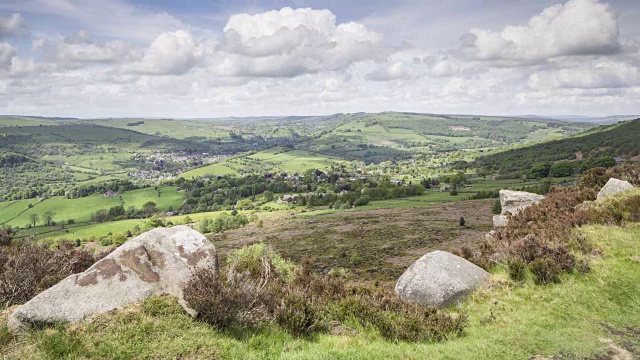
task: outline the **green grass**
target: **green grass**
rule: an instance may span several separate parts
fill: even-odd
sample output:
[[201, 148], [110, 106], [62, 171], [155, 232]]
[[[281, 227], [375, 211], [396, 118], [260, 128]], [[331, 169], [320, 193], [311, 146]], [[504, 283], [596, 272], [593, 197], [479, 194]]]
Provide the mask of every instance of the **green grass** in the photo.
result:
[[[108, 209], [121, 204], [119, 197], [104, 198], [99, 193], [90, 196], [74, 199], [68, 199], [61, 197], [54, 197], [41, 201], [35, 199], [21, 200], [10, 206], [0, 210], [0, 221], [15, 227], [24, 227], [30, 223], [30, 215], [34, 213], [40, 215], [40, 225], [43, 221], [42, 214], [52, 210], [55, 214], [53, 220], [59, 222], [71, 219], [77, 222], [86, 222], [90, 220], [91, 214], [101, 209]], [[148, 188], [130, 191], [122, 193], [122, 199], [125, 209], [131, 206], [141, 210], [143, 204], [149, 201], [154, 201], [157, 205], [158, 209], [165, 210], [170, 207], [179, 208], [183, 199], [183, 194], [177, 191], [172, 187], [159, 188], [161, 196], [157, 196], [158, 192], [153, 188]], [[28, 204], [34, 204], [32, 208], [28, 209]]]
[[195, 177], [209, 175], [237, 175], [240, 173], [227, 165], [226, 167], [224, 162], [222, 163], [217, 163], [194, 169], [184, 173], [180, 175], [186, 179], [191, 179]]
[[290, 173], [301, 173], [308, 169], [315, 168], [322, 169], [326, 169], [343, 161], [342, 160], [328, 156], [297, 150], [289, 151], [285, 151], [281, 148], [275, 148], [267, 150], [249, 156], [249, 158], [263, 163], [274, 164], [272, 165], [282, 171]]
[[565, 275], [561, 284], [539, 287], [531, 281], [517, 285], [506, 280], [506, 275], [499, 269], [491, 278], [491, 287], [475, 292], [457, 311], [466, 311], [470, 320], [464, 336], [439, 343], [397, 343], [386, 341], [378, 334], [365, 328], [355, 327], [357, 334], [352, 336], [324, 334], [309, 338], [293, 338], [276, 327], [250, 330], [219, 332], [204, 324], [192, 321], [173, 300], [166, 298], [153, 298], [115, 314], [102, 316], [90, 323], [47, 328], [33, 331], [20, 338], [20, 342], [7, 344], [8, 339], [3, 340], [10, 350], [7, 359], [106, 358], [172, 359], [177, 358], [201, 359], [210, 358], [235, 359], [516, 359], [526, 359], [536, 355], [549, 356], [559, 355], [594, 358], [603, 354], [608, 341], [631, 349], [640, 347], [640, 314], [637, 310], [640, 306], [640, 266], [630, 258], [640, 255], [640, 225], [625, 228], [596, 226], [585, 227], [581, 231], [605, 254], [592, 262], [592, 271], [585, 275]]
[[[27, 230], [21, 230], [20, 235], [29, 234], [30, 231], [36, 233], [46, 231], [56, 230], [37, 237], [39, 239], [75, 239], [79, 238], [86, 239], [94, 237], [98, 238], [109, 234], [126, 233], [127, 230], [133, 230], [136, 225], [143, 229], [147, 219], [127, 219], [116, 221], [93, 224], [79, 224], [68, 226], [64, 229], [56, 226], [52, 229], [45, 227], [40, 227]], [[187, 216], [191, 218], [192, 222], [198, 222], [206, 218], [213, 218], [221, 214], [223, 211], [209, 212], [185, 215], [166, 217], [165, 220], [176, 225], [180, 224], [184, 224]], [[248, 213], [241, 211], [239, 213]]]

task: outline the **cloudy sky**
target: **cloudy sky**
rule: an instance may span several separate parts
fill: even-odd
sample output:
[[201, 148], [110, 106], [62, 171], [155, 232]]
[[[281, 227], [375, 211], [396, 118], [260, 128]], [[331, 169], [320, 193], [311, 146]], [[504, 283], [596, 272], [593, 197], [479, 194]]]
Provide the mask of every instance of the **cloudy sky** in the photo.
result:
[[640, 113], [640, 5], [638, 0], [462, 0], [436, 1], [412, 0], [253, 0], [0, 0], [0, 113], [51, 116], [96, 117], [148, 116], [159, 117], [201, 117], [328, 114], [342, 112], [414, 111], [418, 112], [472, 114], [604, 115]]

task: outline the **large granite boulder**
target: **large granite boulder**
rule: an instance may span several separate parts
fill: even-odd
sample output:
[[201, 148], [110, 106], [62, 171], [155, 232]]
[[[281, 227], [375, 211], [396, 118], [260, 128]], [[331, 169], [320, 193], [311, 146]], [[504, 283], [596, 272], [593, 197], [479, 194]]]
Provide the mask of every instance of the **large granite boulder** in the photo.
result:
[[489, 273], [472, 263], [460, 257], [444, 251], [435, 251], [426, 254], [410, 266], [399, 278], [395, 287], [396, 293], [403, 298], [423, 305], [441, 308], [457, 303], [480, 286], [489, 277]]
[[611, 178], [600, 191], [597, 196], [598, 200], [609, 196], [628, 191], [633, 190], [634, 186], [629, 183], [629, 182], [613, 178]]
[[522, 211], [524, 209], [538, 203], [543, 200], [545, 196], [522, 191], [500, 190], [499, 194], [502, 210], [501, 214], [493, 217], [493, 221], [494, 227], [498, 227], [505, 226], [508, 222], [508, 214], [515, 215]]
[[141, 301], [151, 296], [166, 294], [176, 296], [181, 304], [191, 315], [195, 315], [194, 311], [188, 307], [183, 297], [183, 288], [192, 277], [196, 268], [218, 268], [215, 246], [205, 236], [186, 226], [177, 226], [172, 228], [158, 228], [142, 234], [129, 241], [82, 273], [71, 275], [52, 287], [41, 293], [20, 307], [9, 316], [8, 326], [15, 331], [29, 326], [59, 322], [78, 322], [94, 314], [121, 308], [129, 304]]

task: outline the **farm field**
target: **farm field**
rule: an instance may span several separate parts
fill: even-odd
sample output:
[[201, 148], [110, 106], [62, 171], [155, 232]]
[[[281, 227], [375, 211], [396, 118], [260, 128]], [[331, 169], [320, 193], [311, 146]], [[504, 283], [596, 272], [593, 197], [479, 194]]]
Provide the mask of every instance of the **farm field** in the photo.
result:
[[[42, 214], [51, 210], [54, 214], [53, 221], [60, 222], [66, 222], [71, 219], [77, 222], [89, 222], [92, 213], [102, 209], [107, 210], [114, 206], [123, 205], [125, 209], [132, 206], [139, 210], [148, 201], [155, 201], [159, 210], [166, 210], [171, 207], [176, 208], [180, 207], [183, 195], [171, 187], [164, 187], [157, 190], [150, 188], [129, 191], [122, 193], [122, 202], [118, 196], [106, 198], [99, 194], [73, 199], [68, 199], [61, 197], [53, 197], [39, 201], [33, 199], [21, 200], [0, 210], [0, 221], [5, 225], [10, 225], [14, 227], [26, 227], [30, 222], [30, 214], [38, 214], [40, 218], [39, 225], [43, 221]], [[30, 209], [29, 204], [33, 205]]]
[[215, 175], [219, 176], [226, 175], [238, 175], [240, 172], [231, 167], [231, 165], [227, 162], [221, 162], [197, 168], [180, 174], [180, 176], [186, 179], [191, 179], [195, 177], [204, 177], [207, 175]]

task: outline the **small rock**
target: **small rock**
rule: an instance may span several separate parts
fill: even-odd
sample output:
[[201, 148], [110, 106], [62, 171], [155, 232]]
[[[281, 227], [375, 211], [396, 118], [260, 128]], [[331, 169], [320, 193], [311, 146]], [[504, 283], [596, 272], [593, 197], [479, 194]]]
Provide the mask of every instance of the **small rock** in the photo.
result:
[[494, 215], [493, 220], [494, 228], [506, 226], [509, 220], [508, 214], [516, 215], [524, 209], [540, 202], [545, 198], [543, 195], [520, 191], [500, 190], [499, 194], [502, 211], [500, 215]]
[[395, 287], [396, 293], [403, 298], [424, 305], [438, 307], [445, 307], [457, 303], [480, 286], [490, 275], [486, 271], [472, 263], [460, 257], [444, 251], [435, 251], [426, 254], [414, 263], [400, 276]]
[[502, 209], [501, 215], [506, 215], [509, 213], [513, 215], [517, 214], [524, 209], [538, 203], [544, 199], [545, 199], [545, 196], [537, 194], [522, 191], [500, 190], [499, 194], [501, 203]]
[[620, 179], [611, 178], [600, 191], [597, 196], [598, 201], [599, 200], [606, 197], [620, 193], [632, 190], [634, 189], [634, 186], [629, 183], [630, 182], [619, 180]]

